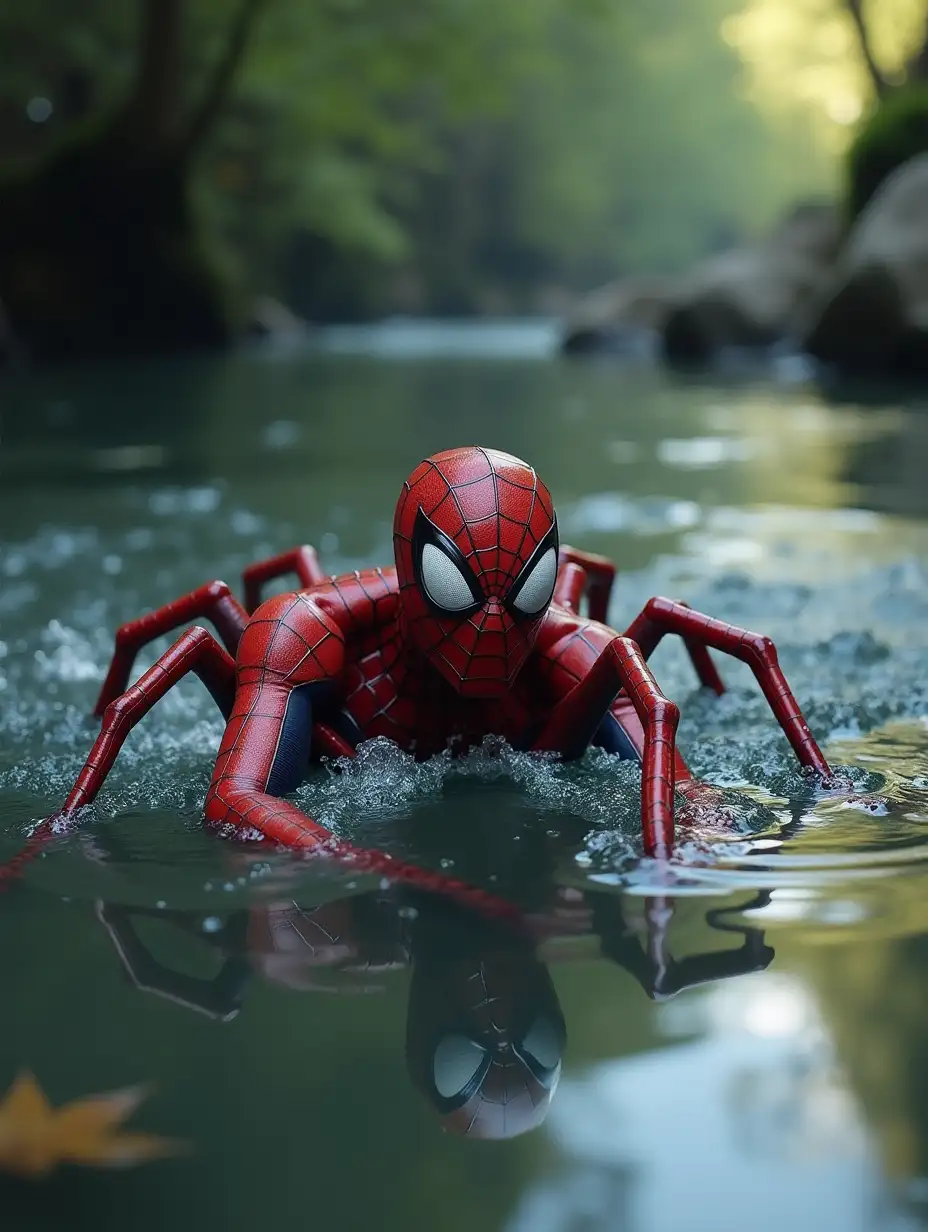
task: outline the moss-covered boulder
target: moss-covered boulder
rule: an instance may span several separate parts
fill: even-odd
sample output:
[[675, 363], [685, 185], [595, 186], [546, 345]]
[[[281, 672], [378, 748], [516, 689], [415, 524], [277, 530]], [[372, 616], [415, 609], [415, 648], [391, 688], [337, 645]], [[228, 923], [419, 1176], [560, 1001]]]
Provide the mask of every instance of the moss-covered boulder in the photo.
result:
[[840, 234], [838, 213], [829, 205], [809, 203], [796, 207], [765, 241], [715, 256], [696, 269], [685, 282], [663, 324], [663, 354], [669, 364], [682, 367], [710, 364], [728, 349], [758, 350], [794, 337], [800, 319], [819, 293], [835, 258]]
[[848, 211], [851, 219], [856, 219], [889, 175], [900, 166], [920, 154], [928, 151], [928, 83], [914, 83], [893, 91], [882, 101], [863, 123], [857, 133], [848, 153]]
[[893, 376], [928, 376], [928, 151], [904, 164], [890, 175], [855, 223], [838, 263], [801, 340], [804, 349], [814, 357], [845, 372]]

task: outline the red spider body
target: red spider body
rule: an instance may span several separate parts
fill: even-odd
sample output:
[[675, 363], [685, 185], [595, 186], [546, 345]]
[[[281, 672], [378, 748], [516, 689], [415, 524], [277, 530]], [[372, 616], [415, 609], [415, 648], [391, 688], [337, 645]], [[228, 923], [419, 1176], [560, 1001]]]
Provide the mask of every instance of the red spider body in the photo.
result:
[[[219, 756], [228, 755], [222, 770], [238, 777], [242, 770], [242, 727], [256, 722], [251, 713], [256, 697], [279, 702], [274, 722], [282, 722], [292, 689], [313, 683], [320, 671], [326, 679], [340, 678], [341, 687], [313, 708], [322, 729], [307, 745], [306, 758], [334, 750], [329, 731], [352, 747], [363, 739], [385, 736], [422, 761], [450, 747], [459, 753], [481, 742], [489, 733], [500, 737], [516, 748], [527, 748], [554, 704], [573, 688], [615, 633], [604, 626], [582, 618], [553, 602], [547, 610], [537, 643], [511, 685], [497, 697], [462, 696], [422, 662], [422, 654], [404, 644], [396, 570], [378, 569], [337, 577], [296, 594], [281, 595], [261, 605], [244, 631], [238, 654], [239, 689], [233, 720], [241, 713], [241, 723], [230, 721]], [[611, 706], [633, 748], [640, 753], [644, 733], [630, 700], [622, 695]], [[691, 777], [678, 753], [677, 782]], [[267, 745], [247, 742], [248, 751], [272, 752]], [[262, 703], [260, 719], [268, 718], [268, 707]]]
[[[708, 652], [710, 646], [748, 662], [800, 761], [826, 779], [831, 774], [786, 682], [769, 639], [725, 624], [667, 599], [652, 599], [622, 636], [604, 624], [615, 567], [609, 562], [559, 545], [552, 497], [529, 465], [495, 451], [468, 447], [436, 455], [420, 464], [403, 486], [394, 521], [396, 568], [325, 579], [312, 548], [300, 548], [245, 570], [245, 609], [222, 582], [213, 582], [117, 631], [115, 655], [97, 705], [104, 727], [62, 811], [45, 825], [59, 832], [96, 795], [130, 728], [188, 670], [200, 676], [228, 719], [205, 807], [207, 821], [292, 847], [337, 848], [330, 834], [284, 797], [297, 786], [313, 757], [349, 754], [360, 740], [383, 735], [421, 759], [445, 750], [462, 751], [493, 734], [520, 748], [577, 757], [593, 743], [642, 763], [642, 817], [645, 854], [666, 857], [672, 852], [675, 792], [694, 797], [701, 792], [676, 750], [677, 708], [661, 692], [645, 661], [667, 632], [681, 636], [702, 684], [720, 693], [725, 689]], [[131, 688], [126, 688], [137, 650], [158, 636], [197, 616], [212, 620], [226, 649], [201, 627], [190, 628]], [[259, 604], [262, 583], [295, 571], [303, 588]], [[368, 864], [403, 876], [399, 864], [366, 852]]]

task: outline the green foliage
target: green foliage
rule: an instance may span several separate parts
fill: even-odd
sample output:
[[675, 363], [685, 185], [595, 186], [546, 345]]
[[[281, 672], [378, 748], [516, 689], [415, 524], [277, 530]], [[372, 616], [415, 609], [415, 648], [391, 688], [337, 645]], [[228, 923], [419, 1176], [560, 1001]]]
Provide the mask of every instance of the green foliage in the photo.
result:
[[928, 84], [912, 83], [891, 92], [869, 115], [857, 133], [848, 153], [848, 208], [851, 218], [856, 218], [873, 196], [884, 180], [899, 166], [913, 157], [928, 150]]
[[[627, 272], [683, 269], [703, 254], [767, 226], [792, 198], [823, 188], [822, 155], [806, 132], [772, 128], [739, 93], [742, 65], [718, 31], [740, 0], [543, 0], [506, 4], [487, 0], [267, 0], [219, 122], [194, 165], [196, 211], [242, 291], [276, 291], [308, 315], [354, 315], [384, 311], [466, 311], [536, 307], [551, 288], [581, 289]], [[72, 122], [66, 85], [79, 79], [95, 113], [111, 110], [132, 84], [138, 6], [99, 0], [37, 0], [0, 9], [0, 44], [7, 52], [0, 73], [0, 146], [28, 154]], [[184, 69], [177, 112], [189, 114], [221, 53], [241, 0], [186, 0]], [[51, 122], [40, 126], [25, 119], [25, 101], [44, 94], [57, 104]]]

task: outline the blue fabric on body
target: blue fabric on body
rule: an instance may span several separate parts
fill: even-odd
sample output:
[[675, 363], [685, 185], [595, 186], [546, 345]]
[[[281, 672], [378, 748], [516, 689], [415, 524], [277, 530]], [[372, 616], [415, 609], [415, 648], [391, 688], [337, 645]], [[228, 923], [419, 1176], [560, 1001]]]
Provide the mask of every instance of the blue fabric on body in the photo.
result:
[[609, 713], [605, 717], [593, 737], [592, 744], [596, 747], [600, 747], [611, 753], [616, 754], [623, 759], [640, 760], [638, 752], [625, 731], [613, 714]]

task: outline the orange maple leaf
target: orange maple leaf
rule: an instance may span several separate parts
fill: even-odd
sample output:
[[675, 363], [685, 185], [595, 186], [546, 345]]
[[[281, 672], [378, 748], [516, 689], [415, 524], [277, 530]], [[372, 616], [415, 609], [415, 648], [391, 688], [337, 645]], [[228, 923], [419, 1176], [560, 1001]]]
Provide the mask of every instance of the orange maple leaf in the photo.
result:
[[144, 1088], [138, 1087], [87, 1097], [54, 1109], [31, 1073], [25, 1070], [17, 1078], [0, 1104], [0, 1170], [31, 1177], [44, 1176], [61, 1163], [74, 1163], [89, 1166], [130, 1166], [152, 1159], [178, 1153], [182, 1144], [145, 1133], [120, 1133], [119, 1128], [147, 1096]]

